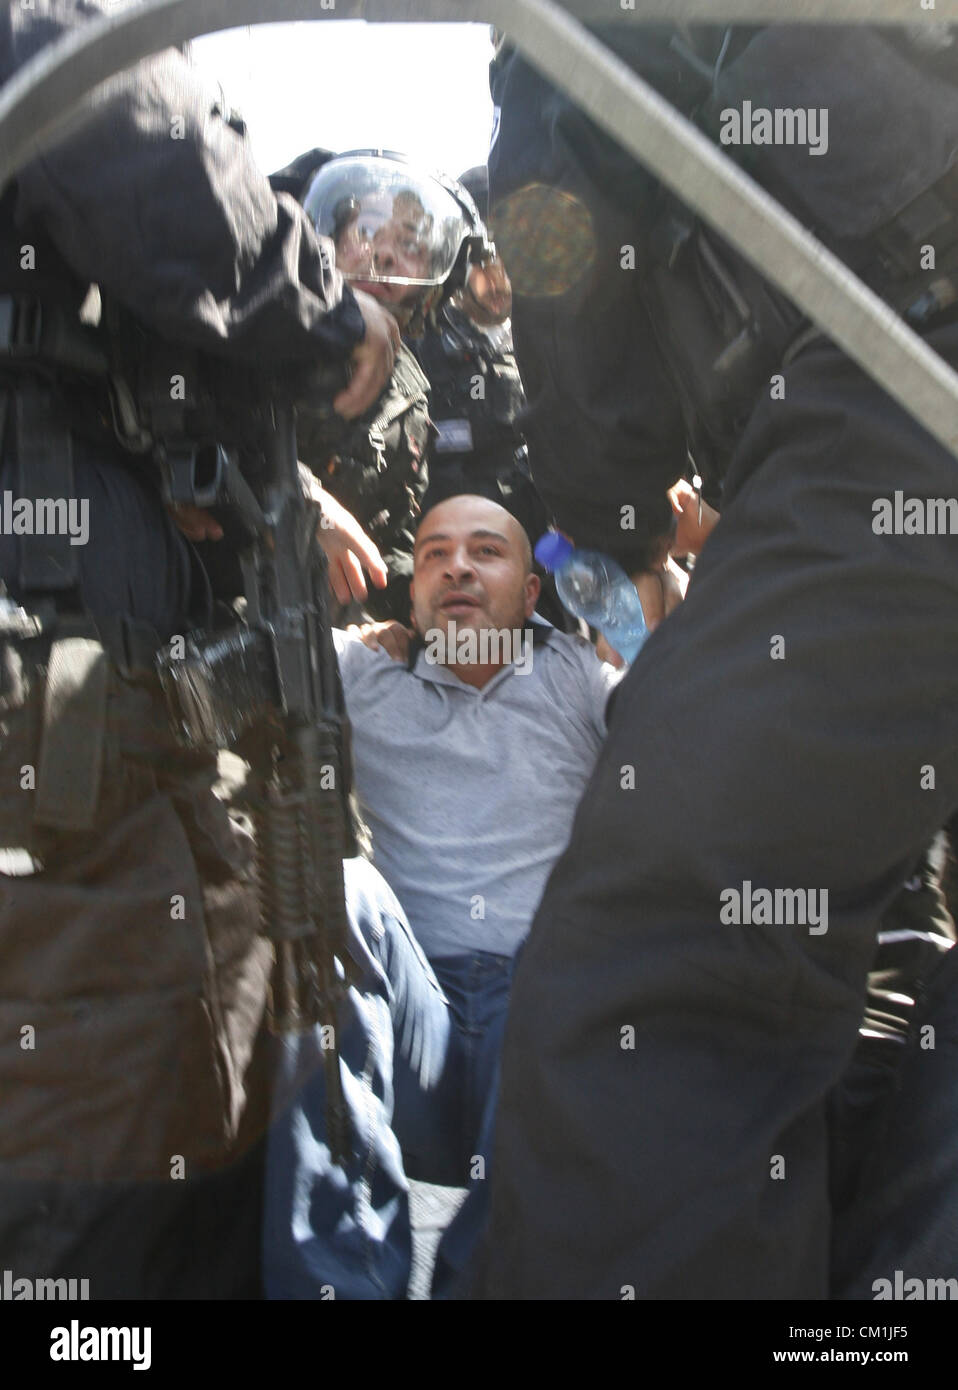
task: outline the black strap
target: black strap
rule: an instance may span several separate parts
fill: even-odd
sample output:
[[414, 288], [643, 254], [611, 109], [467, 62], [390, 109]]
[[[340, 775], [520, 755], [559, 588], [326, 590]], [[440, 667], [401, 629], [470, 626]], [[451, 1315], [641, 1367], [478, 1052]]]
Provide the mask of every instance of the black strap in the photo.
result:
[[[958, 165], [955, 165], [870, 236], [864, 259], [857, 261], [841, 247], [840, 252], [864, 282], [889, 303], [898, 313], [921, 329], [939, 314], [958, 302]], [[935, 258], [934, 268], [923, 268], [922, 258], [926, 248], [933, 250]]]
[[109, 659], [92, 623], [82, 618], [71, 625], [69, 620], [61, 619], [50, 650], [44, 693], [43, 721], [34, 807], [34, 826], [80, 833], [94, 828], [99, 800], [105, 749], [109, 680]]
[[156, 667], [157, 654], [162, 645], [158, 632], [150, 625], [124, 616], [99, 617], [96, 621], [97, 634], [118, 672], [125, 680], [140, 684], [147, 684], [159, 689]]
[[[79, 580], [78, 556], [67, 526], [59, 526], [59, 520], [74, 498], [74, 472], [71, 434], [60, 413], [54, 391], [39, 380], [25, 379], [16, 386], [17, 455], [19, 496], [32, 502], [34, 530], [42, 519], [44, 528], [53, 525], [53, 534], [21, 535], [19, 547], [19, 581], [22, 594], [63, 593], [77, 588]], [[53, 504], [40, 509], [39, 501]]]
[[6, 384], [0, 381], [0, 465], [4, 456], [4, 447], [6, 440], [10, 400], [10, 390]]
[[105, 378], [109, 372], [109, 362], [100, 336], [92, 326], [81, 321], [76, 310], [52, 300], [14, 294], [0, 294], [0, 364], [11, 370], [53, 370], [73, 376]]

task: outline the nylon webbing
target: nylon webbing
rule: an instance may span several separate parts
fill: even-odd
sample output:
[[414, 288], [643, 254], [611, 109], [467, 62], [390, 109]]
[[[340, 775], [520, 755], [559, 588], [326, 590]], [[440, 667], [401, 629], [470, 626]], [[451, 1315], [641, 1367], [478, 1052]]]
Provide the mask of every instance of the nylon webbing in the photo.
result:
[[[34, 533], [19, 536], [19, 583], [23, 594], [62, 592], [77, 588], [79, 576], [78, 557], [64, 517], [57, 517], [57, 509], [65, 513], [74, 494], [72, 441], [68, 427], [60, 417], [52, 391], [38, 382], [26, 380], [15, 387], [16, 401], [18, 475], [19, 498], [30, 500]], [[54, 504], [41, 510], [37, 503], [41, 502]], [[35, 534], [41, 524], [45, 534]]]
[[85, 831], [93, 829], [98, 805], [104, 756], [109, 670], [108, 655], [99, 641], [89, 636], [56, 637], [51, 647], [44, 696], [43, 720], [33, 824], [62, 830]]

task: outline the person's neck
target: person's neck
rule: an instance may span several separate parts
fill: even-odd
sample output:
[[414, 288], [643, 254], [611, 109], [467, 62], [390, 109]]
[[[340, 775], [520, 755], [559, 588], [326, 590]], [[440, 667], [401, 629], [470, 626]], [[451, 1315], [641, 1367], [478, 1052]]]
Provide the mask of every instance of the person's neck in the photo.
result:
[[456, 677], [464, 683], [478, 689], [483, 688], [496, 675], [504, 668], [505, 663], [481, 665], [473, 663], [461, 664], [447, 663], [447, 669], [451, 670]]

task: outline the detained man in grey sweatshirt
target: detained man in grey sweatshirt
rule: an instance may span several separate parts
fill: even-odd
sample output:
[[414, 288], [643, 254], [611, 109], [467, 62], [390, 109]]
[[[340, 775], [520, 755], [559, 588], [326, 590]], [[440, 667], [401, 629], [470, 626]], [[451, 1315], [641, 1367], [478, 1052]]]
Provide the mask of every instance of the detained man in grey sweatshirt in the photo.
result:
[[345, 865], [353, 956], [365, 973], [361, 985], [350, 990], [339, 1036], [346, 1096], [353, 1120], [354, 1152], [345, 1172], [333, 1166], [325, 1140], [325, 1096], [319, 1036], [284, 1040], [281, 1064], [292, 1101], [276, 1119], [271, 1136], [266, 1229], [267, 1285], [270, 1297], [402, 1298], [409, 1278], [410, 1239], [406, 1177], [470, 1187], [470, 1197], [442, 1242], [434, 1291], [467, 1258], [482, 1229], [498, 1064], [514, 962], [550, 871], [568, 839], [576, 807], [605, 735], [605, 705], [619, 674], [599, 661], [586, 639], [559, 633], [533, 615], [539, 590], [526, 533], [506, 508], [480, 496], [447, 498], [422, 517], [416, 543], [412, 597], [415, 635], [400, 661], [351, 632], [335, 636], [353, 734], [356, 790], [372, 836], [372, 864], [357, 859]]

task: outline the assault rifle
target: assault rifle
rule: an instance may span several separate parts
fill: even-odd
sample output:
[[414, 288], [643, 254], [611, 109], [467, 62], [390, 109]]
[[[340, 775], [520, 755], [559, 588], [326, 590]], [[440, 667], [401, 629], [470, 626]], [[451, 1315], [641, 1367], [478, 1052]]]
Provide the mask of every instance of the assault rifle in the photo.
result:
[[[270, 1021], [275, 1033], [304, 1032], [321, 1025], [326, 1077], [328, 1142], [335, 1161], [344, 1162], [351, 1148], [337, 1046], [338, 1009], [346, 991], [345, 971], [350, 970], [342, 863], [345, 854], [354, 853], [348, 807], [348, 725], [327, 608], [326, 559], [316, 539], [317, 516], [304, 497], [297, 464], [294, 399], [289, 383], [265, 382], [261, 375], [157, 345], [140, 363], [140, 378], [127, 401], [114, 406], [121, 412], [135, 402], [136, 421], [161, 472], [166, 501], [209, 509], [225, 528], [223, 546], [238, 561], [242, 592], [234, 625], [173, 641], [158, 657], [159, 673], [179, 736], [192, 749], [239, 748], [250, 763], [262, 923], [275, 948]], [[310, 399], [329, 402], [345, 380], [342, 370], [312, 377]]]

